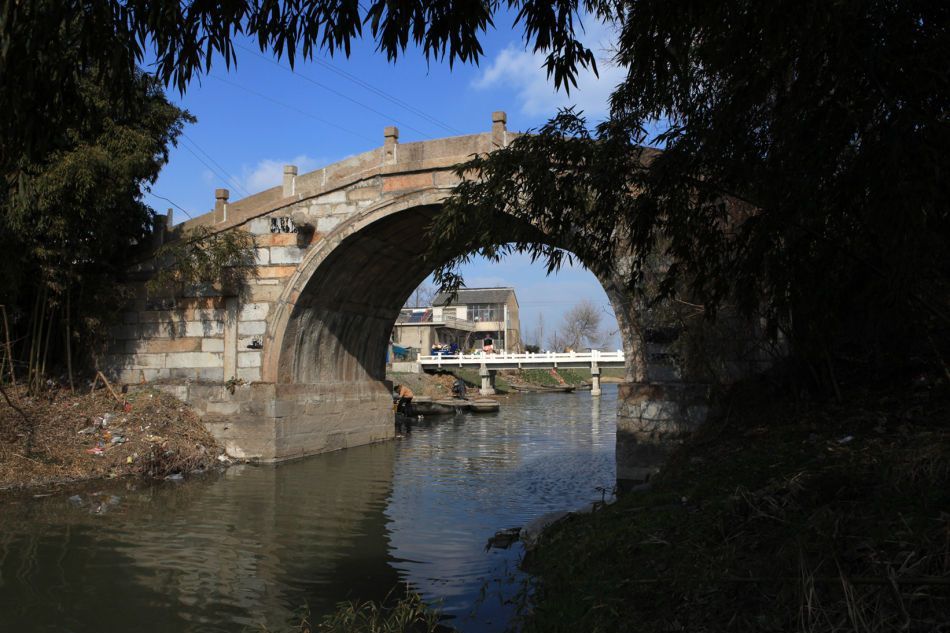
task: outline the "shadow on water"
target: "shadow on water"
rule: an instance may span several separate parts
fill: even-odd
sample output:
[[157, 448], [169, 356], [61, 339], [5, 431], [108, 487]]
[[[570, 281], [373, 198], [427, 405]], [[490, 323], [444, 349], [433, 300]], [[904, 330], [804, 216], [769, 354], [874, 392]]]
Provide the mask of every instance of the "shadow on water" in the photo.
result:
[[176, 483], [136, 487], [129, 483], [85, 489], [68, 499], [63, 495], [4, 504], [0, 529], [0, 631], [232, 631], [264, 625], [279, 629], [307, 603], [315, 613], [326, 612], [335, 602], [356, 596], [381, 599], [398, 578], [387, 562], [387, 542], [383, 509], [390, 493], [396, 444], [388, 442], [271, 467], [237, 466], [222, 473]]
[[486, 540], [499, 529], [520, 526], [547, 512], [578, 507], [601, 497], [599, 489], [614, 482], [615, 390], [607, 389], [599, 403], [588, 394], [525, 394], [504, 399], [500, 414], [467, 414], [423, 422], [402, 440], [340, 451], [275, 466], [239, 466], [214, 474], [151, 486], [127, 481], [97, 484], [43, 498], [28, 496], [0, 499], [0, 631], [199, 631], [282, 630], [306, 604], [317, 618], [345, 598], [381, 599], [402, 580], [442, 607], [454, 625], [467, 632], [502, 631], [514, 613], [511, 599], [523, 577], [517, 569], [521, 548], [485, 551]]

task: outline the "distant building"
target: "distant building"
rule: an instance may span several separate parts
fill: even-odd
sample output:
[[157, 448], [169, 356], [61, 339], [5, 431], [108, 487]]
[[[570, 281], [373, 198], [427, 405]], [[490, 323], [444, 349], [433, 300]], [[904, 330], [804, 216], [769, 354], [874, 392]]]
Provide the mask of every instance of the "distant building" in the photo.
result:
[[522, 351], [518, 302], [513, 288], [468, 288], [459, 290], [456, 297], [450, 302], [449, 294], [441, 293], [436, 296], [431, 307], [421, 308], [403, 308], [394, 326], [393, 341], [395, 345], [414, 350], [418, 353], [429, 354], [434, 345], [455, 345], [462, 351], [482, 349], [485, 339], [491, 339], [496, 351]]
[[443, 318], [465, 319], [473, 324], [475, 342], [467, 347], [480, 348], [483, 340], [491, 338], [497, 351], [521, 351], [519, 307], [514, 288], [505, 288], [470, 288], [460, 289], [454, 299], [445, 293], [438, 294], [433, 301], [433, 311], [440, 311]]

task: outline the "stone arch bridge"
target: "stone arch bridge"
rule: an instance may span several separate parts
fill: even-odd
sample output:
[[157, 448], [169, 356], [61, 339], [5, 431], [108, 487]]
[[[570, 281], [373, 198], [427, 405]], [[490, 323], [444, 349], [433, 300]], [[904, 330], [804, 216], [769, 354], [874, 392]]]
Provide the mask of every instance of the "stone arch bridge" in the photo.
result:
[[[279, 460], [383, 440], [394, 436], [390, 387], [385, 381], [385, 356], [391, 330], [402, 304], [433, 269], [423, 261], [425, 227], [458, 182], [452, 168], [474, 155], [505, 147], [511, 138], [504, 113], [495, 112], [490, 132], [400, 145], [397, 128], [386, 128], [383, 146], [306, 174], [286, 166], [282, 185], [234, 202], [225, 190], [217, 190], [214, 209], [174, 230], [206, 226], [217, 232], [240, 228], [254, 234], [257, 244], [256, 272], [239, 296], [207, 288], [176, 297], [151, 298], [144, 287], [156, 262], [144, 261], [131, 270], [136, 298], [113, 333], [112, 345], [103, 363], [117, 380], [130, 384], [155, 383], [191, 403], [232, 454], [263, 460]], [[636, 332], [636, 319], [609, 280], [603, 284], [616, 310], [625, 349], [628, 385], [622, 386], [618, 438], [627, 430], [652, 433], [651, 429], [677, 430], [680, 421], [701, 418], [706, 408], [702, 399], [667, 396], [672, 388], [644, 387], [643, 355]], [[618, 464], [624, 450], [618, 442]], [[165, 232], [172, 233], [170, 216]]]

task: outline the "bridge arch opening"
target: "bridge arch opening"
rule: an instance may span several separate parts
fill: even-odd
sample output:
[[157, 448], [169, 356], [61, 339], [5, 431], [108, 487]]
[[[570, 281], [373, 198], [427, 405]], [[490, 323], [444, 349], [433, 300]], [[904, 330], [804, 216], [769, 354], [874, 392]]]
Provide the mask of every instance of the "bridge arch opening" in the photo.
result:
[[[421, 192], [399, 202], [366, 212], [346, 222], [325, 238], [314, 252], [310, 253], [285, 291], [265, 349], [265, 375], [278, 384], [381, 383], [385, 378], [387, 350], [392, 330], [401, 309], [414, 290], [432, 273], [436, 263], [424, 260], [426, 228], [440, 208], [442, 193]], [[631, 353], [637, 343], [632, 337], [635, 316], [618, 288], [609, 280], [599, 279], [617, 318], [620, 338], [628, 359], [637, 357]], [[638, 369], [628, 360], [627, 378], [632, 381]], [[506, 215], [515, 230], [521, 220]], [[444, 262], [461, 253], [445, 252]]]

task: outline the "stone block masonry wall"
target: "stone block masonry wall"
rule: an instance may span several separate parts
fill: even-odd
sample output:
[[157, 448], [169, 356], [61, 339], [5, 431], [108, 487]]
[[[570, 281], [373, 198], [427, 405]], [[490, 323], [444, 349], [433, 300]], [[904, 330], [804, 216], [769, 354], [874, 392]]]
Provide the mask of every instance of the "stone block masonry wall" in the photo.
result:
[[[284, 197], [265, 196], [273, 210], [236, 222], [235, 212], [243, 203], [229, 206], [227, 190], [217, 190], [212, 226], [227, 226], [247, 231], [255, 238], [255, 269], [239, 296], [226, 296], [209, 288], [193, 293], [201, 296], [161, 300], [150, 299], [141, 284], [137, 299], [124, 317], [124, 323], [112, 331], [114, 342], [103, 363], [113, 378], [124, 383], [193, 381], [222, 383], [234, 378], [250, 383], [263, 380], [263, 346], [267, 334], [272, 330], [273, 316], [286, 284], [297, 271], [306, 254], [343, 223], [371, 206], [399, 197], [419, 187], [449, 187], [456, 181], [450, 170], [454, 162], [449, 160], [424, 173], [379, 173], [381, 160], [387, 160], [382, 152], [376, 151], [343, 161], [330, 168], [299, 176], [291, 165], [285, 170]], [[485, 140], [478, 136], [461, 138], [460, 158], [466, 157]], [[416, 159], [425, 154], [412, 143], [406, 156]], [[152, 263], [139, 264], [137, 272], [147, 277]], [[337, 170], [353, 179], [348, 182], [339, 180]], [[438, 150], [455, 145], [444, 142], [433, 147]]]
[[157, 385], [183, 401], [191, 402], [205, 425], [232, 456], [251, 460], [276, 461], [361, 445], [392, 438], [394, 434], [391, 394], [387, 385], [365, 382], [356, 384], [327, 384], [315, 389], [313, 385], [277, 385], [270, 383], [238, 385], [231, 389], [222, 385], [206, 384]]
[[134, 383], [175, 380], [223, 381], [224, 338], [226, 319], [226, 299], [221, 296], [180, 298], [173, 301], [149, 302], [142, 287], [140, 297], [136, 302], [136, 308], [123, 314], [123, 324], [114, 327], [112, 344], [104, 360], [105, 366], [114, 379], [124, 383]]
[[225, 296], [210, 287], [195, 292], [204, 296], [169, 299], [149, 299], [143, 285], [138, 288], [138, 298], [123, 316], [123, 324], [112, 328], [113, 343], [104, 361], [113, 378], [124, 383], [197, 381], [222, 383], [232, 378], [253, 382], [262, 380], [262, 344], [274, 306], [280, 297], [285, 280], [295, 272], [309, 245], [321, 236], [297, 233], [288, 213], [284, 211], [254, 219], [243, 226], [255, 238], [257, 267], [240, 296]]

